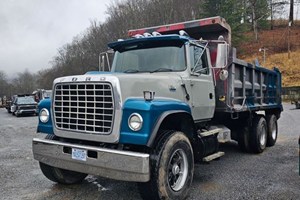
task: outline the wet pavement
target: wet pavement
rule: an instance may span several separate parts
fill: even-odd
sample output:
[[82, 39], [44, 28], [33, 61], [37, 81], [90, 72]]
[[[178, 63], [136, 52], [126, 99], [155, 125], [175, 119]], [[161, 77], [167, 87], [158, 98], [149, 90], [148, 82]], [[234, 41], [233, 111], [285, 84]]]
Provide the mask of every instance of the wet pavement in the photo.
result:
[[[194, 178], [190, 194], [188, 199], [300, 199], [299, 153], [298, 139], [300, 134], [300, 110], [294, 109], [294, 105], [284, 104], [284, 110], [279, 121], [279, 136], [275, 146], [267, 149], [261, 154], [256, 155], [242, 153], [235, 142], [225, 144], [220, 147], [225, 152], [225, 156], [220, 159], [209, 164], [195, 166]], [[105, 200], [126, 199], [141, 199], [137, 187], [135, 183], [117, 181], [94, 176], [88, 176], [81, 185], [64, 186], [54, 183], [45, 178], [39, 168], [38, 162], [33, 159], [31, 147], [32, 138], [36, 136], [37, 116], [16, 117], [7, 113], [5, 109], [0, 107], [0, 198], [4, 200], [9, 199], [13, 200], [18, 199], [49, 199], [53, 200], [84, 199], [101, 199]]]

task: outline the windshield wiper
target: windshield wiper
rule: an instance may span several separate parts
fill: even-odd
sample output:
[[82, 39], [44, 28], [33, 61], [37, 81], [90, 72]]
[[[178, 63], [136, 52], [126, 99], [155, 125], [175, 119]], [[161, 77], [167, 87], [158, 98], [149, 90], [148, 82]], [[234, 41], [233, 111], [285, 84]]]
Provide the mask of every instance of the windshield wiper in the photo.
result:
[[123, 72], [124, 73], [137, 73], [141, 71], [134, 69], [133, 69], [128, 69]]
[[169, 72], [174, 71], [172, 69], [168, 68], [158, 68], [158, 69], [151, 71], [150, 72], [150, 73], [159, 72]]

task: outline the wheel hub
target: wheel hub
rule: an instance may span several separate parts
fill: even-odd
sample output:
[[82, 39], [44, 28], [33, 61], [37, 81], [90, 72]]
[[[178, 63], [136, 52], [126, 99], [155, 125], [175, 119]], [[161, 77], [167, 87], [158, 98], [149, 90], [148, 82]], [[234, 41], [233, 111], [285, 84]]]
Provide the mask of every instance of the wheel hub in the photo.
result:
[[264, 126], [262, 129], [262, 132], [260, 136], [260, 145], [263, 146], [265, 145], [266, 141], [266, 134], [267, 134]]
[[172, 155], [169, 162], [169, 165], [168, 170], [169, 168], [168, 177], [168, 182], [172, 190], [177, 191], [178, 191], [183, 188], [184, 185], [187, 179], [188, 173], [188, 165], [187, 156], [183, 150], [179, 149], [172, 154]]
[[176, 164], [174, 164], [172, 168], [172, 172], [174, 176], [175, 175], [179, 174], [180, 170], [179, 166]]
[[275, 140], [276, 138], [276, 129], [275, 127], [272, 131], [272, 139]]

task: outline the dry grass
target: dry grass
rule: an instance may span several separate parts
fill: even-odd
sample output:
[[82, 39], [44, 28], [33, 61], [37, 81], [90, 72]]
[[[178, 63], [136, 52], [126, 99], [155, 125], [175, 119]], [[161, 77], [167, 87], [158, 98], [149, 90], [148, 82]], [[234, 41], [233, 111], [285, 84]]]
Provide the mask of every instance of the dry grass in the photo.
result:
[[[259, 61], [260, 59], [260, 64], [266, 67], [267, 68], [271, 69], [275, 66], [279, 68], [282, 73], [282, 80], [283, 86], [287, 87], [288, 86], [300, 86], [300, 50], [293, 52], [290, 53], [290, 60], [288, 57], [288, 53], [277, 53], [269, 55], [266, 56], [266, 62], [264, 65], [261, 61], [263, 60], [260, 57]], [[249, 57], [245, 57], [244, 59], [249, 62], [252, 63], [255, 58], [257, 58], [258, 57], [254, 55]]]
[[[276, 27], [276, 29], [272, 30], [263, 30], [259, 32], [259, 36], [258, 41], [255, 41], [254, 38], [253, 32], [246, 33], [245, 35], [247, 39], [237, 47], [239, 56], [240, 57], [242, 58], [248, 55], [262, 55], [262, 53], [257, 51], [261, 48], [264, 47], [268, 49], [268, 53], [270, 54], [287, 52], [288, 48], [288, 43], [289, 39], [288, 38], [289, 32], [287, 28], [288, 27]], [[290, 49], [293, 51], [300, 49], [300, 26], [295, 26], [290, 29]]]
[[[287, 21], [281, 20], [276, 20], [274, 30], [263, 30], [259, 32], [259, 41], [254, 41], [252, 32], [247, 33], [246, 36], [249, 39], [244, 41], [241, 45], [237, 47], [238, 51], [238, 57], [247, 61], [253, 63], [254, 59], [258, 57], [260, 64], [266, 67], [271, 69], [275, 66], [279, 68], [282, 73], [283, 86], [300, 86], [300, 21], [296, 21], [295, 26], [291, 27], [290, 32], [290, 40], [288, 40], [288, 36]], [[259, 52], [259, 49], [263, 47], [267, 48], [266, 55], [266, 64], [263, 63], [263, 52]], [[290, 54], [290, 60], [288, 57], [288, 41], [290, 41], [290, 48], [292, 52]]]

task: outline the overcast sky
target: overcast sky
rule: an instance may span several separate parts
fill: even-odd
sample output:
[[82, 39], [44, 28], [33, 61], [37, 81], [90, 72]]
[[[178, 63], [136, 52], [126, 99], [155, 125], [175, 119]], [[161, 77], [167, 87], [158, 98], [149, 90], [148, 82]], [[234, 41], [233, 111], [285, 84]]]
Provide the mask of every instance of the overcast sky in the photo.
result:
[[105, 12], [111, 0], [0, 0], [0, 71], [4, 71], [9, 77], [13, 77], [18, 72], [23, 72], [26, 68], [31, 72], [36, 72], [41, 69], [50, 68], [49, 62], [56, 54], [58, 48], [72, 41], [73, 37], [83, 32], [90, 24], [90, 20], [95, 20], [103, 22], [107, 16]]

